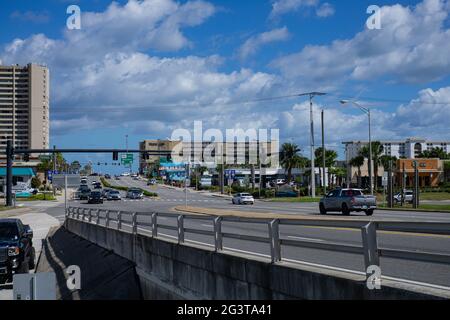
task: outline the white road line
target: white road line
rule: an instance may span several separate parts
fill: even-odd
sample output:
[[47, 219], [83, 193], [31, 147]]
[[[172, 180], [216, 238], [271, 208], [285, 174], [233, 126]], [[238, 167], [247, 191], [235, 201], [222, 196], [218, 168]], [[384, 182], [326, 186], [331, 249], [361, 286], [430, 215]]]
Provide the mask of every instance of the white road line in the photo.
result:
[[292, 236], [288, 236], [288, 238], [299, 240], [313, 241], [318, 242], [325, 242], [325, 240], [313, 238], [302, 237]]

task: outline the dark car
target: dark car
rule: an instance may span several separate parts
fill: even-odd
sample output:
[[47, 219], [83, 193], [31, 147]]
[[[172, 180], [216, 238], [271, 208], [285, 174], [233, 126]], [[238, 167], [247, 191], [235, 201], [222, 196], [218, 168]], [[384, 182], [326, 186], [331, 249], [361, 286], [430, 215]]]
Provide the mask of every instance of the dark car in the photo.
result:
[[102, 189], [102, 184], [100, 182], [96, 182], [94, 185], [94, 189]]
[[105, 174], [104, 178], [105, 176], [105, 179], [111, 179], [111, 176], [109, 174]]
[[88, 203], [91, 204], [103, 204], [103, 197], [101, 192], [99, 191], [92, 191], [88, 199]]
[[0, 219], [0, 282], [8, 281], [12, 281], [12, 275], [16, 273], [26, 273], [35, 268], [35, 251], [32, 240], [33, 236], [33, 232], [29, 225], [24, 225], [20, 219]]
[[135, 188], [131, 188], [129, 189], [128, 189], [126, 197], [130, 199], [142, 199], [143, 197], [143, 191], [141, 189]]
[[81, 185], [77, 192], [79, 200], [88, 200], [89, 197], [91, 193], [91, 189], [86, 185]]

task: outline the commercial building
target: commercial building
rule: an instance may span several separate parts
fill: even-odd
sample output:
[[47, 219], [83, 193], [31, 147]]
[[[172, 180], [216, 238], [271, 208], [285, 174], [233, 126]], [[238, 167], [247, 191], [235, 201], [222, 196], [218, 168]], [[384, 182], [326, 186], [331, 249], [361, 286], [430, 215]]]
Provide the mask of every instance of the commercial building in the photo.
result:
[[[442, 148], [446, 153], [450, 153], [450, 141], [430, 141], [420, 138], [410, 138], [404, 141], [379, 141], [383, 146], [383, 154], [395, 157], [399, 159], [401, 158], [410, 159], [417, 158], [422, 152], [436, 148]], [[351, 141], [342, 143], [345, 145], [346, 161], [348, 162], [352, 159], [358, 156], [362, 148], [368, 145], [368, 141]]]
[[[47, 67], [35, 64], [29, 64], [25, 66], [14, 65], [10, 66], [0, 66], [0, 158], [5, 158], [5, 154], [7, 140], [11, 140], [15, 149], [47, 149], [49, 145], [49, 71]], [[35, 157], [38, 155], [29, 155]]]
[[[145, 140], [140, 143], [139, 147], [141, 151], [152, 151], [173, 152], [180, 155], [183, 161], [192, 164], [200, 164], [211, 168], [215, 168], [217, 164], [214, 160], [220, 157], [220, 152], [222, 157], [222, 161], [228, 164], [249, 164], [251, 157], [257, 160], [259, 154], [263, 155], [268, 158], [262, 161], [267, 161], [270, 157], [278, 155], [278, 143], [274, 141], [270, 141], [261, 145], [258, 141], [241, 143], [235, 142], [214, 143], [208, 142], [183, 142], [179, 140]], [[160, 162], [160, 156], [156, 156], [150, 155], [146, 156], [141, 153], [139, 169], [141, 173], [151, 172], [157, 168]], [[273, 161], [277, 168], [277, 161]], [[276, 151], [271, 150], [276, 147]], [[210, 154], [211, 159], [207, 159]], [[172, 159], [175, 161], [180, 159]]]
[[398, 185], [403, 185], [407, 188], [412, 188], [414, 185], [414, 162], [417, 161], [418, 172], [419, 180], [419, 187], [437, 187], [440, 183], [444, 181], [444, 161], [437, 159], [398, 159], [395, 172], [395, 179]]

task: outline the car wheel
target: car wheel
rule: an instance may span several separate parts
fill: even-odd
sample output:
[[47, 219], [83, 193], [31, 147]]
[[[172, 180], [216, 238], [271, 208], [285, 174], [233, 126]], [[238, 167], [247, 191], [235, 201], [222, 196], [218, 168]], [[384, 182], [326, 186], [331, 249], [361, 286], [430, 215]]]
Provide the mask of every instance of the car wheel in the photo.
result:
[[28, 266], [29, 270], [31, 270], [35, 269], [35, 251], [34, 247], [31, 248], [32, 252], [30, 257], [29, 260]]
[[346, 203], [343, 203], [342, 206], [342, 214], [346, 216], [350, 215], [350, 211]]
[[326, 215], [327, 213], [327, 212], [323, 204], [321, 202], [319, 206], [320, 214], [322, 215]]
[[365, 211], [365, 212], [367, 216], [372, 216], [374, 212], [374, 210], [372, 209], [368, 210]]

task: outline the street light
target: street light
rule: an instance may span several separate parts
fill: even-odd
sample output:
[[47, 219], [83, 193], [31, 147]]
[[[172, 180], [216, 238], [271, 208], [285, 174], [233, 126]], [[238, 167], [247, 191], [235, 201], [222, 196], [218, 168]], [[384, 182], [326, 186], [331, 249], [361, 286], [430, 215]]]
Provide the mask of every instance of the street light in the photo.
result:
[[314, 159], [315, 155], [314, 148], [315, 143], [314, 142], [314, 132], [313, 111], [313, 106], [312, 99], [316, 96], [321, 96], [326, 95], [326, 93], [316, 92], [307, 92], [309, 93], [304, 93], [297, 95], [300, 96], [309, 96], [310, 102], [310, 131], [311, 153], [310, 159], [311, 163], [311, 197], [314, 198], [316, 194], [315, 191], [315, 163]]
[[364, 107], [360, 104], [357, 102], [350, 100], [341, 100], [340, 103], [344, 105], [350, 103], [356, 106], [362, 111], [368, 115], [368, 119], [369, 125], [368, 130], [369, 128], [369, 169], [368, 167], [369, 173], [369, 181], [371, 196], [374, 192], [373, 187], [373, 178], [372, 174], [373, 170], [372, 156], [372, 152], [371, 131], [371, 112], [370, 108]]

